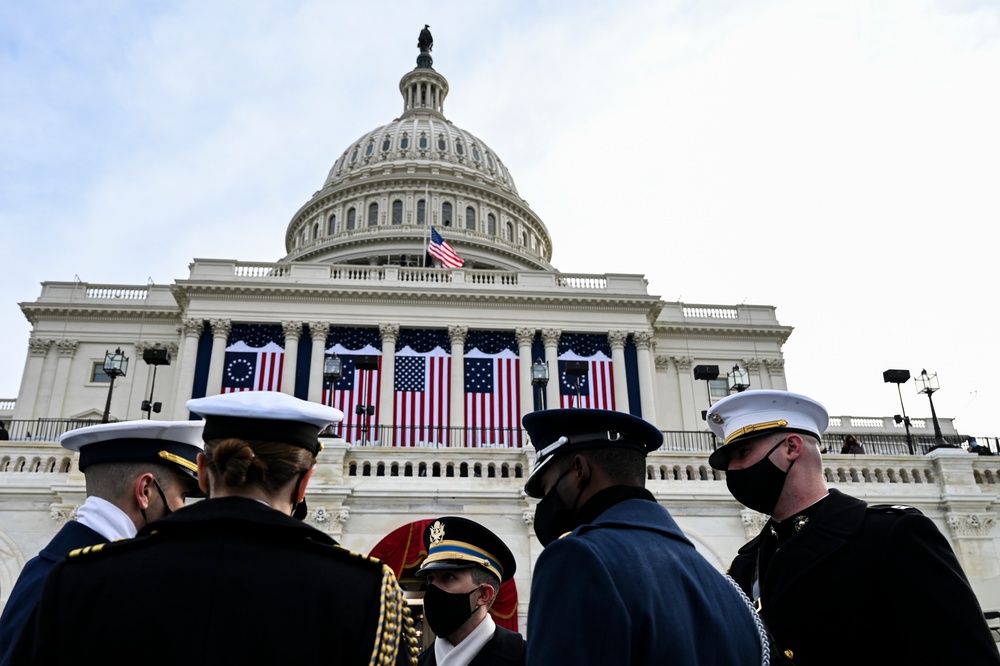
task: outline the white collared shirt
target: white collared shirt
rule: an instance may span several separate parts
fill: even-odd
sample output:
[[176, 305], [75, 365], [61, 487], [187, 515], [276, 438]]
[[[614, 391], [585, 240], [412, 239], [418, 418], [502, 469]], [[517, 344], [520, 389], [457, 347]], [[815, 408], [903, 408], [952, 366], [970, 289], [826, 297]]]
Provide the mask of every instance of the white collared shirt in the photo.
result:
[[108, 540], [109, 542], [124, 538], [132, 538], [136, 536], [137, 530], [134, 524], [125, 512], [113, 504], [101, 498], [89, 496], [77, 510], [77, 521], [95, 531]]
[[436, 662], [438, 666], [467, 666], [478, 654], [483, 647], [493, 636], [497, 626], [488, 612], [485, 619], [463, 640], [457, 646], [452, 644], [446, 639], [440, 637], [436, 638], [434, 645]]

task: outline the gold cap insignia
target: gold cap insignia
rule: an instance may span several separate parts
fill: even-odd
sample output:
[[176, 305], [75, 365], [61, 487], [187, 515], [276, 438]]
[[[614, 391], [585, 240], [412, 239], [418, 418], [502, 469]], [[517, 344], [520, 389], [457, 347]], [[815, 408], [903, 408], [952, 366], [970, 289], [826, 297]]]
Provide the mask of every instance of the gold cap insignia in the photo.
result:
[[444, 540], [445, 530], [444, 524], [439, 521], [435, 521], [430, 528], [430, 539], [431, 543], [438, 543]]

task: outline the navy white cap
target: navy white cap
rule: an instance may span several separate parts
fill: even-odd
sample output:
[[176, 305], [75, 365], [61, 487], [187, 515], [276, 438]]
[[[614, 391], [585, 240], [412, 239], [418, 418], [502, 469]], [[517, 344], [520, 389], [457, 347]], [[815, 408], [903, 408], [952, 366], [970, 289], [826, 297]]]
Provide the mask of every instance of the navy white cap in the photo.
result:
[[536, 451], [534, 466], [526, 482], [525, 491], [528, 496], [539, 498], [542, 494], [540, 474], [544, 467], [558, 455], [594, 448], [621, 447], [631, 448], [646, 454], [660, 447], [663, 441], [663, 433], [652, 424], [638, 417], [618, 411], [590, 409], [554, 409], [531, 412], [523, 416], [522, 423], [528, 434]]
[[424, 576], [434, 570], [458, 569], [480, 567], [496, 575], [502, 582], [512, 578], [516, 570], [515, 560], [510, 550], [499, 537], [482, 525], [466, 518], [450, 516], [436, 519], [425, 528], [423, 539], [427, 555], [415, 576]]
[[281, 392], [267, 391], [249, 391], [223, 394], [189, 400], [186, 404], [187, 410], [206, 419], [203, 436], [205, 441], [228, 438], [281, 442], [309, 450], [315, 455], [322, 448], [318, 438], [319, 432], [332, 424], [339, 423], [344, 416], [341, 410], [317, 403], [305, 401]]
[[180, 473], [193, 479], [197, 479], [197, 454], [203, 450], [202, 432], [204, 423], [191, 421], [167, 421], [137, 420], [96, 425], [68, 431], [59, 438], [61, 445], [70, 451], [79, 452], [79, 467], [81, 471], [94, 464], [114, 462], [145, 462], [165, 464], [174, 468]]
[[803, 432], [819, 438], [828, 427], [829, 417], [826, 408], [817, 401], [804, 395], [778, 390], [752, 390], [731, 395], [719, 401], [707, 412], [706, 419], [713, 433], [722, 440], [722, 445], [709, 456], [709, 463], [714, 469], [726, 470], [732, 453], [737, 445], [747, 440], [780, 430]]

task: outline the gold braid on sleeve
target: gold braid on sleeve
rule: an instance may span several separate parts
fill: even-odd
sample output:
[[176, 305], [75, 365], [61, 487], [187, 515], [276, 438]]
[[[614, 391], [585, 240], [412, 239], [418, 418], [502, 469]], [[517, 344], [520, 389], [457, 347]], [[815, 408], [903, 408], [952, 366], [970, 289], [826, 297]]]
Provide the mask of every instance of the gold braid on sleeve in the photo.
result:
[[407, 602], [391, 568], [383, 564], [380, 597], [380, 610], [375, 643], [370, 661], [371, 666], [390, 666], [396, 664], [399, 650], [405, 650], [410, 658], [404, 662], [416, 666], [419, 650], [414, 625]]

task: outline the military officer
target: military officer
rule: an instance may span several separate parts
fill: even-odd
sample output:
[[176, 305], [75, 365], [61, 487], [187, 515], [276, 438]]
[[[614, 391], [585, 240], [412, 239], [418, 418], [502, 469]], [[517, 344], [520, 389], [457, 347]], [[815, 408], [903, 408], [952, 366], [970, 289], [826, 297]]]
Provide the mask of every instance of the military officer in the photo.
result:
[[79, 453], [79, 467], [85, 477], [87, 498], [76, 512], [76, 520], [68, 521], [42, 551], [26, 563], [11, 593], [0, 620], [0, 664], [6, 664], [15, 641], [41, 593], [45, 578], [54, 564], [62, 560], [73, 550], [135, 536], [138, 529], [184, 506], [186, 498], [203, 496], [196, 482], [197, 456], [203, 447], [201, 422], [171, 422], [140, 420], [97, 425], [69, 431], [60, 437], [63, 448]]
[[496, 625], [489, 612], [502, 583], [511, 579], [516, 571], [515, 558], [502, 540], [484, 526], [462, 517], [441, 517], [432, 522], [424, 531], [424, 543], [427, 555], [416, 575], [426, 578], [428, 585], [423, 602], [425, 620], [436, 636], [434, 643], [420, 655], [419, 666], [489, 666], [524, 665], [525, 642], [521, 634]]
[[[929, 518], [910, 506], [872, 505], [826, 486], [819, 441], [828, 424], [828, 413], [820, 403], [806, 396], [779, 390], [758, 390], [735, 394], [719, 401], [708, 412], [707, 421], [722, 445], [709, 456], [710, 466], [726, 472], [727, 485], [736, 500], [755, 511], [771, 516], [761, 533], [740, 549], [728, 572], [755, 602], [773, 638], [773, 655], [798, 665], [869, 664], [1000, 664], [998, 651], [975, 595], [949, 543]], [[846, 627], [835, 621], [839, 617], [860, 619]]]
[[582, 409], [560, 409], [527, 413], [522, 420], [536, 451], [535, 462], [524, 489], [528, 496], [541, 499], [535, 510], [534, 530], [544, 549], [537, 560], [533, 574], [527, 633], [527, 666], [628, 664], [639, 666], [656, 664], [754, 666], [764, 663], [765, 638], [753, 611], [739, 590], [701, 555], [664, 508], [645, 487], [645, 457], [660, 446], [664, 436], [655, 426], [635, 416], [613, 411]]
[[204, 418], [205, 451], [198, 456], [198, 479], [208, 497], [143, 529], [135, 539], [87, 549], [55, 566], [15, 651], [12, 663], [33, 664], [129, 663], [139, 660], [156, 664], [262, 664], [325, 663], [363, 665], [416, 663], [416, 642], [408, 609], [391, 569], [376, 560], [341, 549], [331, 538], [291, 515], [303, 499], [320, 449], [318, 432], [343, 418], [339, 410], [276, 392], [240, 392], [190, 400], [187, 409]]

